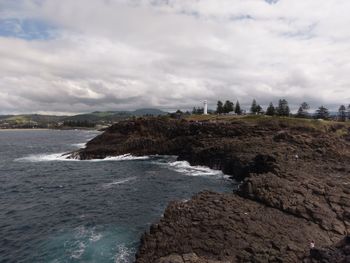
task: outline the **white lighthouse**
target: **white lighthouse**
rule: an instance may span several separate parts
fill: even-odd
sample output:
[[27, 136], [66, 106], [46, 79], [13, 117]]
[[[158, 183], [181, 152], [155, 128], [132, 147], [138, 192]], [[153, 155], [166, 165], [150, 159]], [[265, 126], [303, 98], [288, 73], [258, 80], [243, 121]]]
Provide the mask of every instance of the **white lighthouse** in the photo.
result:
[[204, 100], [203, 105], [204, 103], [204, 110], [203, 114], [206, 115], [208, 114], [208, 105], [207, 100]]

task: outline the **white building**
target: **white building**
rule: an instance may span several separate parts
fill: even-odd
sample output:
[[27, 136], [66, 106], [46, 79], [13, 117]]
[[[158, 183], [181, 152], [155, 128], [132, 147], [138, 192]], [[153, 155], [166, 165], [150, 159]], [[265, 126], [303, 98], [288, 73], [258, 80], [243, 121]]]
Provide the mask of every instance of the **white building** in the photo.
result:
[[204, 100], [203, 104], [204, 102], [204, 109], [203, 114], [206, 115], [208, 114], [208, 105], [207, 100]]

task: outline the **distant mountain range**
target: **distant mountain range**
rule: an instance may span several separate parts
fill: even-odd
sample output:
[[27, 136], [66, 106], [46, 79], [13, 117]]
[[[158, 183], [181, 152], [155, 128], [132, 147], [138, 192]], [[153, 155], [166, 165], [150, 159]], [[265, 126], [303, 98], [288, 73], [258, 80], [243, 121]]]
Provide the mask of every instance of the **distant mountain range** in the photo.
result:
[[153, 116], [165, 115], [169, 113], [158, 109], [148, 108], [143, 109], [138, 109], [134, 111], [98, 111], [90, 113], [80, 114], [72, 116], [60, 116], [48, 115], [32, 114], [10, 115], [0, 115], [0, 128], [22, 128], [37, 127], [41, 128], [52, 127], [56, 127], [61, 126], [66, 124], [70, 126], [85, 126], [86, 124], [101, 125], [107, 125], [114, 122], [127, 119], [131, 117]]

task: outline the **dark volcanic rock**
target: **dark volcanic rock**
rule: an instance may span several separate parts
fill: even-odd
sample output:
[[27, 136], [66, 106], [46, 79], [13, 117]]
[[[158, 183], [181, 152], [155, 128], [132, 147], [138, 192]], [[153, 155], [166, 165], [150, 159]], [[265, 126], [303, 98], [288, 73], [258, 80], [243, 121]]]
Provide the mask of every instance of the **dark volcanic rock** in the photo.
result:
[[251, 173], [257, 173], [276, 172], [278, 169], [273, 151], [273, 145], [267, 142], [272, 141], [273, 136], [264, 130], [260, 131], [254, 126], [248, 123], [201, 123], [182, 121], [171, 121], [157, 118], [159, 119], [144, 119], [133, 121], [124, 121], [112, 126], [103, 133], [87, 143], [87, 147], [71, 154], [70, 158], [89, 159], [104, 158], [108, 156], [113, 156], [125, 154], [130, 154], [138, 156], [143, 155], [177, 155], [179, 160], [187, 160], [193, 165], [205, 165], [211, 168], [221, 170], [225, 173], [234, 176], [239, 182]]
[[153, 226], [150, 232], [143, 237], [141, 246], [136, 263], [155, 262], [159, 259], [174, 253], [181, 255], [194, 253], [203, 260], [215, 260], [233, 262], [297, 262], [302, 260], [309, 247], [309, 240], [315, 239], [317, 243], [328, 244], [332, 243], [328, 234], [320, 229], [318, 225], [307, 220], [294, 217], [280, 211], [240, 197], [232, 194], [221, 194], [209, 192], [203, 192], [193, 197], [190, 201], [183, 203], [171, 203], [166, 210], [164, 216], [158, 224]]
[[[105, 132], [88, 143], [86, 148], [72, 154], [72, 158], [90, 159], [122, 154], [145, 155], [159, 154], [177, 155], [180, 160], [187, 160], [193, 165], [205, 165], [231, 175], [242, 183], [238, 191], [231, 194], [220, 194], [208, 192], [199, 193], [187, 202], [174, 202], [169, 205], [159, 223], [152, 226], [149, 233], [143, 235], [137, 257], [137, 263], [160, 262], [313, 262], [349, 262], [350, 247], [347, 239], [338, 244], [350, 230], [350, 155], [349, 128], [344, 124], [331, 125], [315, 122], [268, 119], [263, 121], [251, 121], [237, 120], [230, 122], [196, 123], [184, 121], [171, 121], [163, 119], [144, 119], [134, 121], [122, 122], [109, 128]], [[309, 245], [311, 240], [315, 240], [316, 248], [312, 250], [310, 256]]]
[[305, 259], [304, 262], [307, 263], [346, 263], [350, 262], [350, 236], [348, 236], [339, 242], [334, 246], [323, 248], [317, 248], [310, 250], [310, 256]]

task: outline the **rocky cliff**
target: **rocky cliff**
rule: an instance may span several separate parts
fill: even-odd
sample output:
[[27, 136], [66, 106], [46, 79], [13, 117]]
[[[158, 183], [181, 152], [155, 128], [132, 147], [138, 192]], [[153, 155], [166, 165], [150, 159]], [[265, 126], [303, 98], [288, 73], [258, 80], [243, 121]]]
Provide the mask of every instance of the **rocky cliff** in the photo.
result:
[[[348, 124], [326, 123], [315, 121], [267, 118], [253, 119], [214, 120], [207, 122], [175, 121], [157, 118], [123, 122], [116, 124], [88, 143], [86, 148], [72, 154], [70, 158], [91, 159], [129, 153], [135, 155], [149, 155], [156, 154], [177, 155], [180, 160], [187, 160], [193, 165], [206, 165], [212, 168], [221, 170], [242, 183], [238, 191], [231, 194], [223, 194], [208, 192], [199, 193], [187, 202], [176, 202], [169, 204], [162, 219], [151, 227], [150, 231], [143, 236], [136, 261], [140, 263], [153, 262], [331, 262], [328, 256], [333, 252], [343, 256], [339, 262], [346, 262], [347, 249], [331, 248], [346, 236], [350, 229], [350, 130]], [[309, 244], [311, 240], [315, 241], [318, 254], [309, 255]]]

